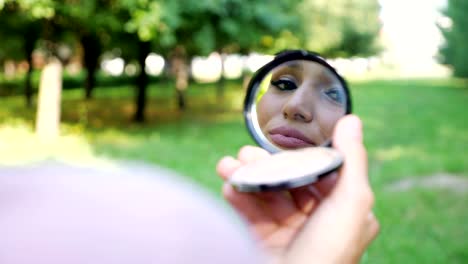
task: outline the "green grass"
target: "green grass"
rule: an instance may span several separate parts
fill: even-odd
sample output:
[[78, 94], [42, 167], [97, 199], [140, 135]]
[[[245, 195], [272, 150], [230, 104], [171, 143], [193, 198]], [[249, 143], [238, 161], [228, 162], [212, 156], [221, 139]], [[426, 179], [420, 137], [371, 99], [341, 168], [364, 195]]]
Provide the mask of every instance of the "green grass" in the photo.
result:
[[[438, 173], [452, 173], [468, 179], [468, 124], [466, 114], [468, 98], [468, 89], [465, 82], [457, 80], [388, 80], [357, 82], [351, 83], [353, 109], [364, 121], [365, 141], [369, 154], [370, 175], [377, 201], [375, 210], [382, 226], [381, 234], [368, 252], [365, 263], [468, 263], [468, 246], [466, 242], [468, 235], [468, 191], [459, 193], [446, 189], [415, 188], [408, 191], [395, 192], [387, 189], [388, 185], [396, 181], [410, 177], [423, 177]], [[239, 84], [230, 83], [223, 103], [217, 103], [214, 87], [209, 85], [194, 85], [188, 91], [189, 109], [185, 112], [178, 111], [170, 87], [151, 86], [148, 112], [148, 124], [136, 125], [130, 122], [133, 109], [133, 90], [128, 87], [97, 89], [95, 99], [88, 103], [81, 101], [81, 91], [73, 90], [64, 92], [63, 117], [63, 136], [56, 145], [46, 147], [35, 141], [32, 132], [34, 111], [24, 109], [21, 97], [0, 98], [0, 137], [1, 161], [5, 163], [15, 163], [41, 159], [50, 156], [57, 156], [89, 163], [96, 157], [115, 159], [141, 160], [171, 168], [190, 178], [215, 193], [219, 193], [221, 182], [215, 174], [215, 166], [218, 159], [224, 155], [234, 155], [243, 144], [254, 144], [246, 131], [241, 114], [243, 95]]]

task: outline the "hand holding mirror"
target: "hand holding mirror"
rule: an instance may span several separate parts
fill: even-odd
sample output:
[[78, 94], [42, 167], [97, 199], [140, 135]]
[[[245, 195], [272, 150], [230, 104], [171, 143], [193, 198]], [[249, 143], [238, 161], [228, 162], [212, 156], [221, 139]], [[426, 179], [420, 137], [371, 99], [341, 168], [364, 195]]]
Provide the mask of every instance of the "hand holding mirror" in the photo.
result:
[[[343, 161], [342, 155], [337, 151], [331, 148], [331, 139], [334, 127], [340, 118], [351, 112], [351, 104], [349, 92], [345, 80], [321, 57], [317, 54], [302, 50], [291, 50], [280, 53], [271, 61], [257, 71], [249, 84], [244, 103], [244, 117], [249, 132], [258, 145], [270, 152], [275, 154], [268, 164], [255, 163], [247, 165], [235, 172], [229, 180], [237, 190], [246, 192], [273, 191], [295, 188], [307, 185], [316, 181], [321, 177], [339, 168]], [[282, 150], [297, 150], [292, 153], [284, 154]]]

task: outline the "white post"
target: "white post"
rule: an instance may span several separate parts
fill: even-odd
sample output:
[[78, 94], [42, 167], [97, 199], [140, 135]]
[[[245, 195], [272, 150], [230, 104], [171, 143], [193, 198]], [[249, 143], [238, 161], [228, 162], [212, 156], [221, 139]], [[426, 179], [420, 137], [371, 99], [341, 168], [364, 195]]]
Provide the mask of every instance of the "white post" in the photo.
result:
[[36, 120], [36, 134], [41, 141], [47, 141], [47, 142], [55, 140], [59, 135], [60, 116], [61, 108], [62, 75], [62, 64], [58, 59], [54, 58], [49, 61], [49, 63], [42, 70], [39, 88], [38, 105]]

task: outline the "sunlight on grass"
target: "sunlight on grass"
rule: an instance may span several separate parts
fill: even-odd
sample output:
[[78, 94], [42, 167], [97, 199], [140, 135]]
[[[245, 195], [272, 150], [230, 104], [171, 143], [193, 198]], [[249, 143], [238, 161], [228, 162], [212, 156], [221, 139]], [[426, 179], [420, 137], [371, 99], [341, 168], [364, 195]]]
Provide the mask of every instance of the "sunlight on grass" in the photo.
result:
[[438, 128], [438, 132], [439, 132], [441, 138], [445, 138], [450, 139], [450, 138], [455, 139], [461, 139], [462, 142], [468, 142], [468, 135], [467, 131], [461, 128], [454, 127], [450, 126], [442, 126]]
[[416, 148], [413, 146], [406, 147], [397, 145], [398, 146], [393, 146], [389, 148], [375, 150], [375, 158], [380, 161], [387, 161], [401, 159], [419, 159], [426, 160], [430, 159], [428, 153], [420, 149]]
[[67, 129], [73, 133], [62, 135], [54, 142], [45, 143], [38, 140], [30, 126], [21, 121], [13, 120], [8, 125], [0, 124], [0, 154], [0, 165], [18, 165], [32, 163], [48, 159], [54, 159], [69, 163], [91, 166], [100, 166], [112, 164], [110, 160], [103, 158], [98, 158], [95, 154], [93, 148], [85, 137], [80, 135], [83, 129], [71, 128]]

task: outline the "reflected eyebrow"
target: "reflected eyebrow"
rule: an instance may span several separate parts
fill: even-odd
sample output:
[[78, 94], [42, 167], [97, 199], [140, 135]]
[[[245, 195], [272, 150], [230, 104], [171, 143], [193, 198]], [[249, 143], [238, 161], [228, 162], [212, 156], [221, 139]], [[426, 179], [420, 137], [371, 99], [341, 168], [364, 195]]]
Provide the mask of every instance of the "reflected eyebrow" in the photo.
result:
[[322, 71], [322, 74], [320, 74], [320, 79], [319, 77], [320, 82], [328, 84], [337, 84], [341, 87], [342, 87], [341, 83], [339, 80], [339, 79], [333, 72], [328, 69], [324, 68]]
[[303, 71], [303, 66], [302, 64], [295, 61], [291, 61], [293, 62], [289, 62], [279, 65], [279, 67], [273, 70], [273, 76], [275, 76], [279, 74], [283, 74], [285, 70], [286, 71], [290, 70], [293, 72]]
[[286, 67], [294, 69], [298, 69], [302, 70], [303, 68], [303, 67], [302, 63], [300, 63], [296, 61], [291, 61], [293, 62], [289, 62], [285, 64]]

